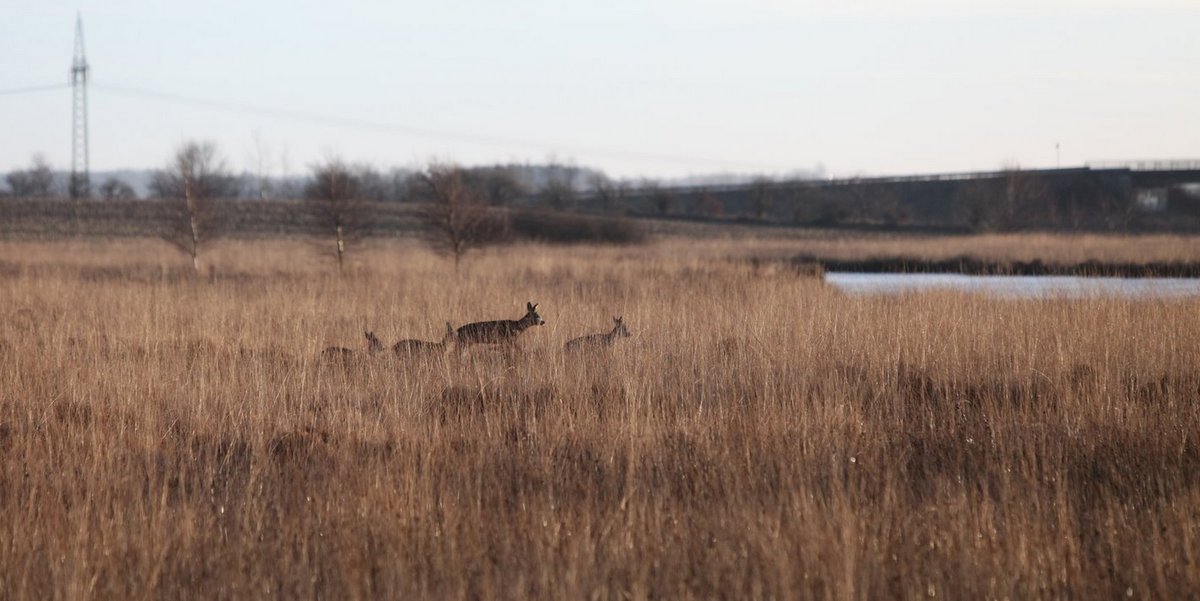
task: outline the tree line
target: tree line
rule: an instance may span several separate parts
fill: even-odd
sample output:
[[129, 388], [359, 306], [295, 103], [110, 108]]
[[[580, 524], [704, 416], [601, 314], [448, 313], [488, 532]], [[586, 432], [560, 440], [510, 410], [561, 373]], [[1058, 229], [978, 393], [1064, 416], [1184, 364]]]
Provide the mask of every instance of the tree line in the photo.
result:
[[[503, 207], [517, 199], [536, 197], [547, 199], [544, 204], [558, 206], [570, 205], [580, 194], [595, 188], [614, 189], [619, 185], [599, 170], [553, 160], [539, 164], [502, 164], [462, 168], [472, 185], [480, 188], [490, 204]], [[222, 171], [217, 196], [229, 199], [252, 200], [258, 199], [303, 200], [308, 180], [312, 178], [312, 165], [304, 176], [274, 176], [246, 171], [235, 173], [221, 161]], [[66, 198], [70, 189], [69, 180], [66, 174], [53, 168], [43, 155], [35, 154], [27, 167], [11, 169], [0, 182], [0, 197], [29, 198]], [[357, 193], [365, 200], [378, 202], [411, 201], [419, 181], [421, 168], [394, 167], [381, 169], [368, 164], [349, 164], [357, 183]], [[131, 179], [115, 176], [92, 182], [77, 198], [105, 200], [132, 200], [140, 198], [168, 198], [177, 192], [162, 168], [153, 172], [149, 182], [143, 185], [136, 176]], [[130, 181], [136, 182], [146, 191], [140, 195]]]
[[[599, 213], [805, 226], [896, 229], [929, 227], [979, 231], [1006, 231], [1026, 229], [1135, 229], [1177, 219], [1200, 224], [1200, 189], [1179, 187], [1168, 190], [1167, 210], [1156, 216], [1143, 210], [1127, 191], [1083, 177], [1049, 177], [1011, 165], [989, 177], [901, 185], [870, 178], [849, 178], [832, 185], [805, 179], [746, 176], [734, 186], [678, 188], [650, 179], [617, 181], [596, 170], [565, 163], [462, 167], [442, 165], [384, 171], [332, 157], [310, 166], [306, 177], [278, 180], [243, 173], [237, 176], [224, 167], [211, 143], [188, 143], [191, 147], [213, 153], [214, 170], [205, 175], [204, 195], [210, 198], [324, 200], [328, 207], [314, 210], [325, 220], [331, 220], [344, 248], [346, 233], [354, 226], [350, 217], [358, 203], [392, 201], [426, 203], [439, 195], [466, 196], [486, 207], [505, 208], [518, 205]], [[9, 172], [6, 179], [12, 196], [31, 198], [60, 197], [62, 188], [48, 162], [37, 156], [30, 167]], [[177, 160], [169, 168], [156, 171], [148, 184], [149, 196], [166, 199], [184, 198]], [[111, 177], [94, 188], [94, 197], [112, 200], [133, 199], [134, 191], [127, 183]], [[522, 222], [547, 237], [559, 235], [547, 223], [563, 219], [546, 217], [537, 222]], [[498, 225], [478, 225], [479, 237], [495, 236]], [[449, 245], [462, 248], [462, 240]], [[459, 219], [460, 210], [449, 214]]]
[[[517, 175], [503, 168], [466, 168], [453, 164], [436, 162], [406, 173], [402, 183], [405, 198], [420, 207], [421, 234], [432, 249], [453, 259], [456, 271], [465, 255], [473, 249], [509, 240], [513, 227], [529, 232], [545, 225], [545, 216], [522, 215], [516, 220], [509, 208], [514, 199], [529, 193]], [[234, 206], [221, 201], [236, 197], [239, 179], [230, 172], [213, 142], [187, 141], [178, 147], [165, 167], [155, 172], [150, 183], [151, 194], [165, 205], [165, 224], [159, 235], [189, 258], [196, 275], [202, 272], [202, 258], [210, 244], [221, 234], [221, 212]], [[331, 156], [309, 166], [309, 174], [298, 186], [299, 207], [317, 232], [316, 242], [322, 253], [333, 257], [340, 273], [346, 268], [348, 251], [363, 238], [377, 201], [388, 199], [378, 196], [379, 181], [374, 170]], [[576, 228], [577, 240], [636, 242], [640, 237], [629, 223], [613, 224], [600, 219], [579, 217], [572, 221], [554, 221], [552, 227]], [[31, 169], [14, 171], [8, 175], [9, 186], [23, 197], [44, 198], [53, 196], [54, 177], [51, 168], [40, 158], [36, 158]], [[592, 231], [579, 233], [581, 224]], [[99, 187], [102, 191], [108, 188], [107, 182]]]
[[[522, 190], [514, 177], [501, 171], [470, 170], [451, 164], [433, 163], [405, 177], [404, 186], [409, 199], [421, 204], [424, 236], [432, 248], [451, 257], [457, 270], [464, 256], [471, 250], [500, 240], [507, 227], [508, 214], [500, 209]], [[180, 146], [169, 165], [155, 174], [150, 188], [157, 197], [173, 202], [169, 228], [163, 237], [189, 256], [196, 274], [201, 272], [201, 255], [206, 245], [217, 236], [217, 200], [231, 197], [235, 183], [211, 142], [190, 141]], [[301, 194], [305, 207], [319, 228], [325, 251], [335, 258], [339, 273], [345, 269], [348, 249], [361, 238], [363, 228], [369, 221], [370, 202], [380, 200], [374, 188], [378, 183], [371, 170], [348, 163], [339, 157], [332, 156], [311, 165], [309, 176], [302, 186]]]

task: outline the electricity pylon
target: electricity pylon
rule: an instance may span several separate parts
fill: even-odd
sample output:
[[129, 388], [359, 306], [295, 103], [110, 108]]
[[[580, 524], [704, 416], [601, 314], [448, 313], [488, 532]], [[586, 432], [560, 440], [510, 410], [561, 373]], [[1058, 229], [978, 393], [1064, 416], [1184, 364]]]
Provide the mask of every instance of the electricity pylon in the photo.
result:
[[77, 16], [77, 23], [74, 50], [74, 57], [70, 72], [73, 92], [72, 143], [72, 163], [69, 187], [70, 197], [74, 199], [87, 198], [90, 194], [90, 173], [88, 135], [87, 82], [89, 69], [85, 55], [81, 16]]

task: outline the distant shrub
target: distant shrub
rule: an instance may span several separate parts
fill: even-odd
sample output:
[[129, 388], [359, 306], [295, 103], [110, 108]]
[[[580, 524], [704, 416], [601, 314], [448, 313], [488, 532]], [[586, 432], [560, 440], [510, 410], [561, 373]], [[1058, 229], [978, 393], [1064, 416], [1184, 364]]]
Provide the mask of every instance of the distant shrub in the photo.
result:
[[584, 243], [617, 244], [638, 244], [645, 241], [645, 233], [639, 225], [631, 219], [615, 217], [604, 217], [543, 210], [515, 211], [511, 217], [510, 227], [514, 238], [561, 244]]

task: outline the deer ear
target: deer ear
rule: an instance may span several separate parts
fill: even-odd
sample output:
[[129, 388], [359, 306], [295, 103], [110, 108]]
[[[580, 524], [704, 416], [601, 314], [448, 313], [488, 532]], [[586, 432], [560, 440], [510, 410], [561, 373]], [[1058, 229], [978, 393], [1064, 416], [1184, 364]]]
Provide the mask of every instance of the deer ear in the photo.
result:
[[616, 324], [621, 324], [622, 320], [622, 317], [614, 317], [613, 319]]

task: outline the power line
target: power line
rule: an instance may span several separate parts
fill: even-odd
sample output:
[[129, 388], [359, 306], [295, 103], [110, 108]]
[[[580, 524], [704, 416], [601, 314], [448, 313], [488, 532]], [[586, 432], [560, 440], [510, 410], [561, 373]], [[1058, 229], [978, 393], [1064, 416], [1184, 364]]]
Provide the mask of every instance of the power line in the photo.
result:
[[46, 85], [20, 87], [16, 88], [0, 89], [0, 96], [14, 95], [40, 92], [54, 90], [64, 89], [70, 87], [70, 84], [50, 84]]
[[603, 156], [628, 159], [640, 159], [682, 164], [781, 170], [782, 166], [772, 166], [744, 161], [730, 161], [710, 158], [572, 145], [562, 145], [541, 141], [511, 137], [482, 135], [426, 128], [354, 118], [332, 116], [280, 108], [258, 106], [225, 101], [193, 97], [126, 86], [92, 82], [92, 89], [132, 97], [219, 110], [234, 113], [282, 119], [361, 130], [384, 131], [422, 137], [451, 140], [496, 146], [536, 148], [540, 150], [554, 152], [568, 152], [582, 155]]

